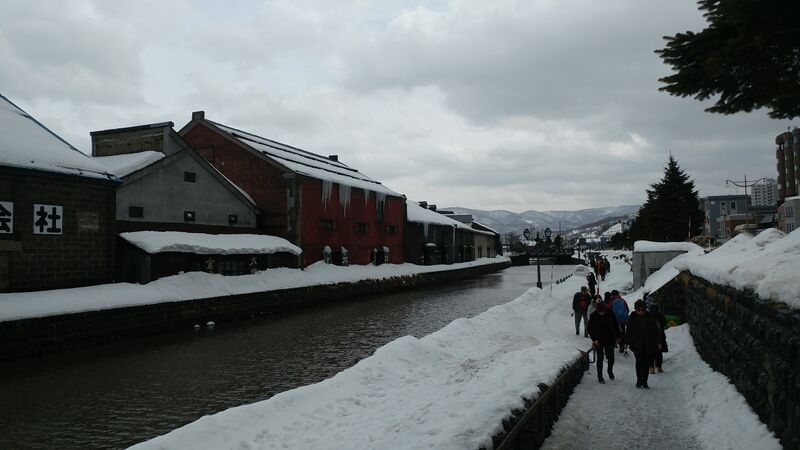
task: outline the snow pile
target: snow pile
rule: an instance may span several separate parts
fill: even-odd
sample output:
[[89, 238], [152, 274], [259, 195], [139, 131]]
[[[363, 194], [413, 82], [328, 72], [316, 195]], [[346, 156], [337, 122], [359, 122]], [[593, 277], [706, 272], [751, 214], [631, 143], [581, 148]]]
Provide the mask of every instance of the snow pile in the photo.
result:
[[156, 151], [143, 151], [135, 153], [101, 157], [93, 157], [94, 161], [107, 168], [110, 172], [114, 173], [117, 177], [124, 177], [132, 173], [148, 166], [166, 157], [163, 153]]
[[703, 252], [702, 248], [696, 244], [689, 242], [657, 242], [642, 240], [634, 242], [634, 252], [686, 252], [696, 254]]
[[41, 124], [28, 114], [0, 94], [0, 165], [55, 172], [94, 178], [111, 179], [117, 179], [107, 169], [96, 162], [91, 158], [78, 150]]
[[553, 383], [562, 366], [575, 360], [579, 356], [572, 338], [562, 339], [553, 336], [550, 320], [565, 296], [571, 296], [574, 286], [556, 289], [556, 296], [552, 297], [542, 290], [532, 289], [509, 303], [497, 306], [473, 318], [456, 320], [444, 328], [420, 339], [409, 336], [400, 338], [378, 349], [373, 355], [331, 378], [315, 384], [284, 392], [264, 401], [234, 408], [209, 416], [132, 448], [288, 448], [309, 449], [404, 448], [469, 449], [491, 444], [491, 436], [501, 430], [501, 419], [508, 416], [513, 409], [523, 407], [523, 397], [534, 398], [538, 395], [537, 383]]
[[224, 234], [220, 235], [212, 234], [164, 231], [141, 231], [135, 232], [120, 233], [121, 237], [132, 244], [150, 254], [169, 252], [222, 255], [241, 254], [273, 254], [279, 252], [286, 252], [296, 255], [302, 254], [301, 249], [287, 240], [282, 238], [268, 235], [244, 234]]
[[469, 262], [445, 265], [420, 266], [412, 264], [383, 264], [379, 266], [335, 266], [318, 262], [304, 269], [276, 268], [249, 275], [230, 276], [201, 272], [192, 272], [161, 278], [145, 285], [122, 283], [100, 285], [77, 288], [32, 292], [0, 294], [0, 322], [5, 321], [133, 306], [208, 298], [231, 295], [367, 280], [376, 280], [470, 267], [507, 262], [507, 257], [499, 256], [495, 258], [482, 258]]
[[752, 289], [761, 299], [783, 302], [796, 309], [800, 309], [800, 294], [796, 286], [800, 264], [800, 229], [794, 231], [788, 235], [776, 229], [768, 229], [754, 237], [747, 233], [739, 234], [715, 250], [707, 254], [700, 252], [680, 255], [668, 262], [658, 271], [648, 277], [643, 287], [633, 293], [639, 297], [645, 292], [653, 292], [670, 281], [681, 271], [685, 270], [712, 283], [732, 287], [739, 290]]
[[797, 288], [798, 275], [800, 271], [800, 229], [794, 231], [788, 235], [776, 229], [768, 229], [754, 237], [745, 233], [739, 234], [714, 251], [702, 256], [677, 260], [673, 267], [678, 270], [686, 270], [712, 283], [729, 286], [738, 289], [753, 289], [762, 300], [780, 301], [800, 310], [800, 292]]

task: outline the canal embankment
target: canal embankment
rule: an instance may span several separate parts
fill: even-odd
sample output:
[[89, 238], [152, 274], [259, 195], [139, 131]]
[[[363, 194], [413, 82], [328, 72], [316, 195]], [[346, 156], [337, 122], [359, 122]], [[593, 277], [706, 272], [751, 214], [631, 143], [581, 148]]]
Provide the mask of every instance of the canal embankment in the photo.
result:
[[339, 302], [366, 296], [450, 282], [498, 271], [510, 266], [507, 258], [484, 258], [466, 263], [432, 266], [399, 265], [342, 267], [323, 265], [313, 266], [302, 271], [294, 269], [274, 269], [251, 275], [232, 277], [196, 272], [170, 277], [143, 286], [124, 283], [65, 290], [0, 295], [0, 361], [22, 358], [199, 326], [319, 305]]

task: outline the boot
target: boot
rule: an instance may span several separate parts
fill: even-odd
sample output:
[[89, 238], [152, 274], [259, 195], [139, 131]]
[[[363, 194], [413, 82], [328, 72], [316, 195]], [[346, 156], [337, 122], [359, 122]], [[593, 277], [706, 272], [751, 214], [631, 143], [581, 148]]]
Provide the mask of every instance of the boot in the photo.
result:
[[614, 380], [615, 378], [615, 377], [612, 370], [610, 368], [607, 373], [610, 380]]
[[661, 367], [657, 367], [659, 368], [656, 368], [656, 372], [659, 373], [663, 373], [663, 371]]
[[649, 369], [649, 373], [651, 374], [655, 374], [656, 373], [656, 369], [654, 367], [650, 367]]

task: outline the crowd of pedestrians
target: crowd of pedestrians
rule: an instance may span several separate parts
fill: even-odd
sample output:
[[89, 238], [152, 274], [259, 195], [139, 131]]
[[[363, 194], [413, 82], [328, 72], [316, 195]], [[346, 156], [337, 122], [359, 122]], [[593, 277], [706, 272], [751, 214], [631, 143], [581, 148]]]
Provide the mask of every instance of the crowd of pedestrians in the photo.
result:
[[[597, 376], [599, 383], [605, 383], [603, 368], [606, 362], [608, 379], [614, 380], [615, 348], [626, 356], [628, 347], [633, 354], [636, 362], [636, 388], [649, 389], [648, 380], [650, 374], [662, 373], [663, 354], [667, 349], [665, 330], [667, 323], [665, 316], [660, 312], [657, 304], [651, 304], [648, 309], [644, 300], [636, 300], [632, 313], [627, 302], [616, 289], [606, 293], [602, 297], [597, 286], [597, 277], [603, 280], [607, 271], [599, 265], [597, 275], [591, 271], [587, 276], [588, 286], [582, 286], [580, 291], [574, 295], [572, 304], [576, 335], [580, 335], [582, 321], [584, 336], [592, 339], [592, 348], [596, 353]], [[608, 261], [598, 257], [595, 261]]]

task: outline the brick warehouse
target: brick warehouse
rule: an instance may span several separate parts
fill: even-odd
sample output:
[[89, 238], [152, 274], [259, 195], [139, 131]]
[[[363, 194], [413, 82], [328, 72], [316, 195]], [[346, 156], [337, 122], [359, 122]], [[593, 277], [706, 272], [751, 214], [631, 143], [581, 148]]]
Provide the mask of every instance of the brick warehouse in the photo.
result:
[[0, 94], [0, 292], [31, 291], [92, 285], [111, 281], [114, 273], [115, 249], [114, 215], [115, 211], [115, 190], [119, 183], [118, 179], [44, 126]]
[[366, 264], [374, 260], [396, 263], [404, 263], [403, 234], [405, 215], [405, 198], [338, 160], [336, 156], [325, 157], [207, 120], [203, 112], [194, 112], [191, 121], [179, 132], [186, 142], [253, 198], [260, 211], [257, 228], [259, 232], [285, 238], [303, 249], [303, 267], [329, 256], [336, 262], [344, 260], [354, 264]]

